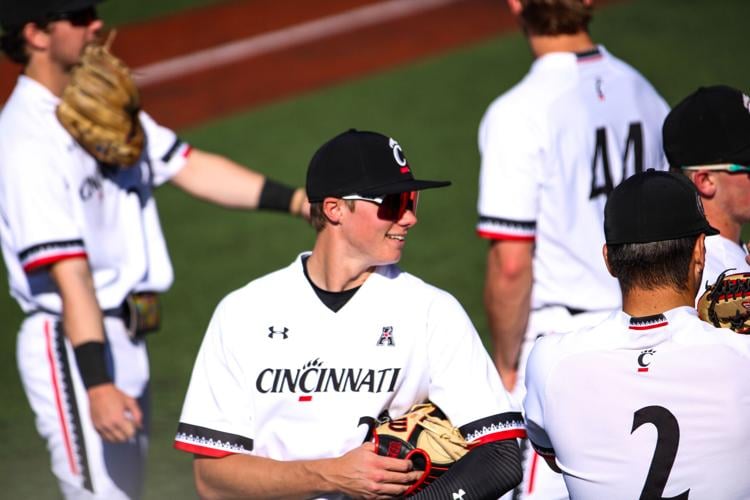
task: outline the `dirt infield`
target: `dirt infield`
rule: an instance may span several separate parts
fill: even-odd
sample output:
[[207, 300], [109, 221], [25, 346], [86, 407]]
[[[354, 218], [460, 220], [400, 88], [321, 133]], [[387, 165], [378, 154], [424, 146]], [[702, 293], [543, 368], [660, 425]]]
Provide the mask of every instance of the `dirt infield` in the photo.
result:
[[[305, 43], [241, 59], [212, 68], [141, 86], [144, 106], [159, 122], [174, 128], [185, 127], [308, 90], [318, 88], [401, 64], [442, 51], [481, 40], [516, 26], [503, 2], [496, 0], [458, 0], [402, 17], [309, 41]], [[196, 9], [157, 21], [119, 27], [113, 50], [132, 67], [136, 68], [220, 45], [343, 13], [359, 7], [388, 3], [377, 0], [254, 0], [234, 2]], [[0, 103], [6, 99], [14, 83], [18, 68], [4, 59], [0, 65]]]

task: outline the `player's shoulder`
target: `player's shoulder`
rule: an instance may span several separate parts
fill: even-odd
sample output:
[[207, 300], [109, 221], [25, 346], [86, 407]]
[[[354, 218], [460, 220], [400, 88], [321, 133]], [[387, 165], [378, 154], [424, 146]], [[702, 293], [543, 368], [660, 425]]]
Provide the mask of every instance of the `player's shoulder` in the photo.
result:
[[301, 258], [304, 254], [300, 254], [292, 263], [287, 266], [253, 279], [241, 287], [230, 292], [220, 301], [218, 308], [224, 312], [239, 311], [247, 311], [250, 304], [254, 310], [282, 301], [287, 304], [292, 300], [291, 296], [305, 279]]
[[551, 361], [553, 358], [557, 360], [580, 353], [601, 350], [606, 350], [612, 347], [613, 333], [624, 329], [622, 312], [613, 312], [611, 315], [598, 324], [590, 325], [566, 332], [558, 332], [545, 335], [536, 340], [533, 349], [538, 357], [543, 357]]
[[738, 334], [727, 328], [720, 328], [700, 319], [691, 307], [689, 315], [684, 313], [679, 318], [675, 318], [675, 340], [683, 345], [700, 346], [706, 350], [715, 348], [718, 352], [723, 351], [744, 357], [750, 361], [750, 335]]

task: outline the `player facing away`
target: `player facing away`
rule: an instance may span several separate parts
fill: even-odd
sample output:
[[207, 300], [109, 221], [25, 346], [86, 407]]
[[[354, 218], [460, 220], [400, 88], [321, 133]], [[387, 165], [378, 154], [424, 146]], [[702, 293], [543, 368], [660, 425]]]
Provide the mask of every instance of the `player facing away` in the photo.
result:
[[747, 246], [741, 239], [741, 232], [744, 224], [750, 223], [750, 96], [736, 89], [721, 84], [699, 88], [677, 104], [667, 117], [663, 126], [663, 139], [665, 152], [672, 169], [688, 176], [700, 194], [708, 222], [719, 230], [720, 234], [706, 237], [706, 265], [699, 295], [704, 291], [706, 283], [712, 284], [724, 270], [735, 269], [729, 273], [750, 272], [750, 265]]
[[208, 497], [388, 498], [401, 496], [420, 475], [409, 460], [378, 456], [367, 439], [369, 428], [385, 410], [394, 418], [405, 413], [412, 405], [429, 399], [441, 409], [474, 447], [416, 498], [475, 498], [494, 499], [517, 484], [521, 479], [520, 456], [516, 438], [525, 436], [519, 410], [513, 406], [467, 314], [451, 295], [396, 267], [416, 221], [417, 202], [421, 190], [446, 186], [449, 182], [416, 180], [398, 141], [380, 134], [350, 129], [320, 146], [309, 164], [306, 187], [317, 237], [312, 252], [301, 253], [289, 266], [255, 280], [224, 298], [215, 310], [198, 353], [180, 419], [174, 447], [195, 454], [194, 471], [198, 494]]
[[526, 376], [527, 392], [524, 405], [529, 440], [555, 471], [560, 470], [573, 500], [692, 499], [740, 500], [750, 498], [750, 476], [746, 471], [750, 458], [750, 430], [745, 419], [750, 413], [750, 337], [700, 321], [693, 306], [705, 264], [705, 238], [718, 233], [705, 219], [699, 197], [692, 184], [682, 175], [651, 170], [629, 178], [612, 191], [606, 206], [604, 260], [622, 290], [623, 308], [598, 325], [568, 333], [548, 335], [538, 340], [529, 357]]
[[288, 212], [293, 198], [303, 202], [305, 192], [286, 188], [226, 158], [195, 149], [142, 112], [137, 117], [146, 133], [146, 148], [133, 166], [100, 163], [67, 133], [54, 114], [85, 45], [93, 41], [103, 24], [96, 14], [97, 0], [39, 0], [0, 2], [0, 23], [3, 29], [2, 49], [24, 69], [0, 115], [0, 240], [11, 292], [26, 316], [18, 333], [17, 360], [21, 379], [39, 430], [51, 454], [51, 466], [65, 498], [114, 500], [141, 497], [149, 432], [149, 366], [145, 334], [159, 325], [158, 293], [168, 290], [173, 280], [172, 267], [161, 227], [153, 191], [167, 180], [190, 194], [231, 208], [274, 208]]
[[[626, 177], [649, 168], [666, 169], [661, 143], [661, 126], [669, 107], [647, 80], [634, 69], [593, 41], [587, 29], [592, 15], [591, 0], [507, 0], [523, 29], [535, 59], [526, 77], [491, 103], [479, 125], [480, 168], [477, 233], [489, 241], [484, 289], [484, 300], [492, 341], [492, 355], [506, 387], [520, 402], [524, 394], [523, 373], [529, 350], [538, 336], [599, 322], [621, 305], [616, 281], [609, 276], [599, 256], [603, 241], [602, 224], [604, 203], [612, 189]], [[550, 500], [568, 497], [561, 479], [538, 465], [539, 457], [531, 450], [524, 450], [524, 480], [513, 498]]]

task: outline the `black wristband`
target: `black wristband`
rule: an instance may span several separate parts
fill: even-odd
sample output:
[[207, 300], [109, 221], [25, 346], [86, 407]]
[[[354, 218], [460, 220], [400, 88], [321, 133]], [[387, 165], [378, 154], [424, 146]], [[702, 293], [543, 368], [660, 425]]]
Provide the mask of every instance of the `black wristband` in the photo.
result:
[[101, 342], [91, 341], [75, 347], [74, 350], [79, 372], [83, 381], [85, 387], [88, 389], [94, 386], [113, 382], [108, 372], [105, 357], [105, 344]]
[[294, 188], [288, 186], [270, 179], [266, 178], [259, 198], [258, 208], [285, 212], [289, 212], [292, 199], [295, 192]]

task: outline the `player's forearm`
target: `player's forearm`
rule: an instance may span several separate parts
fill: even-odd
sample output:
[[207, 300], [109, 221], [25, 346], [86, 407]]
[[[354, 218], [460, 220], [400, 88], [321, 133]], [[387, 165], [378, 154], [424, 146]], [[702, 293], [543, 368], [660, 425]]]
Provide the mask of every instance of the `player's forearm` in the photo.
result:
[[191, 150], [186, 166], [171, 179], [175, 185], [195, 197], [224, 207], [249, 210], [263, 208], [300, 214], [306, 198], [301, 188], [295, 189], [269, 179], [262, 174], [240, 165], [225, 157], [199, 150]]
[[90, 342], [104, 342], [104, 337], [102, 313], [97, 300], [92, 278], [87, 259], [81, 258], [72, 258], [55, 263], [51, 269], [51, 275], [57, 286], [62, 299], [63, 307], [63, 320], [64, 332], [74, 347]]
[[532, 280], [531, 253], [531, 243], [523, 242], [495, 242], [488, 253], [487, 268], [484, 295], [484, 302], [493, 343], [493, 358], [507, 388], [515, 378], [518, 362], [529, 315]]
[[194, 473], [196, 486], [199, 496], [203, 499], [246, 498], [273, 499], [295, 499], [308, 498], [331, 491], [331, 486], [324, 478], [328, 460], [294, 461], [279, 461], [257, 456], [239, 455], [231, 455], [221, 458], [196, 457], [194, 461]]

